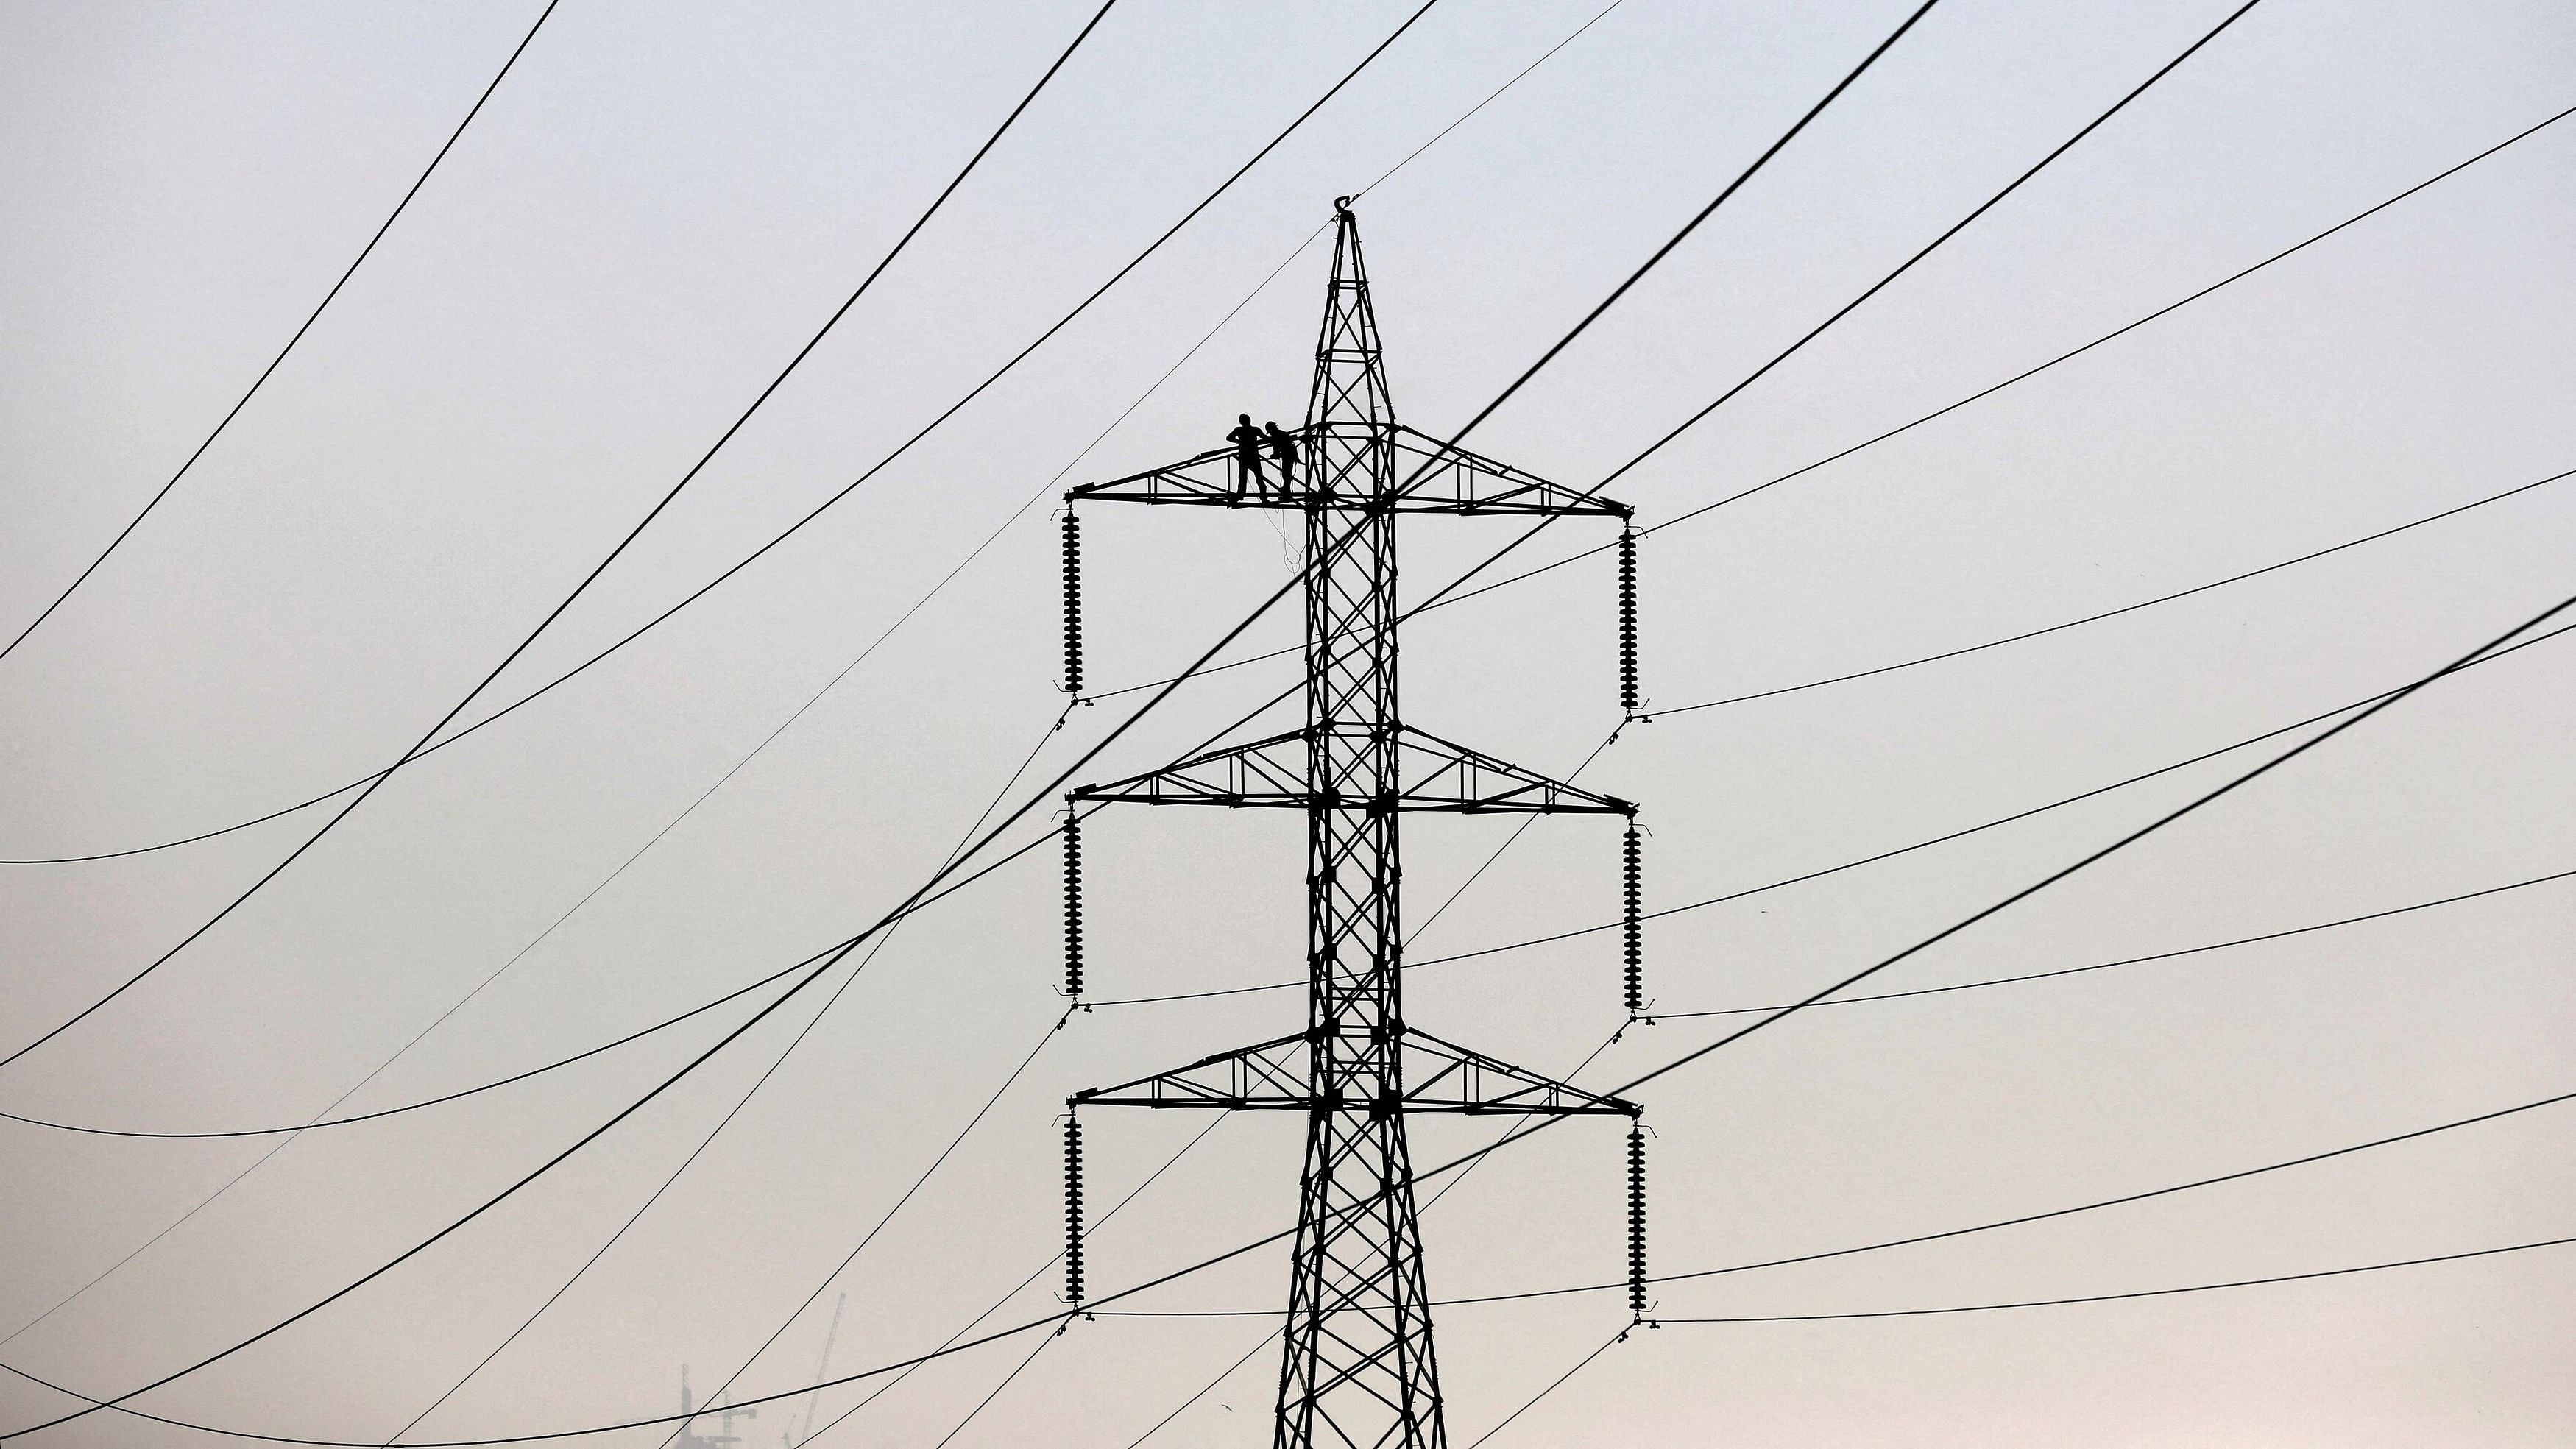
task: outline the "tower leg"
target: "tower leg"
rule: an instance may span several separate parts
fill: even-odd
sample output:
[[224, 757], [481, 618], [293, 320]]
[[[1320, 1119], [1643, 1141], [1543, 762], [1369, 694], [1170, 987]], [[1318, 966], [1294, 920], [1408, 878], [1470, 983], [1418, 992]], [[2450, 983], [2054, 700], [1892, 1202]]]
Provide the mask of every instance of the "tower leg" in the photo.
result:
[[1274, 1449], [1446, 1449], [1445, 1433], [1403, 1114], [1319, 1111], [1311, 1115], [1289, 1301]]

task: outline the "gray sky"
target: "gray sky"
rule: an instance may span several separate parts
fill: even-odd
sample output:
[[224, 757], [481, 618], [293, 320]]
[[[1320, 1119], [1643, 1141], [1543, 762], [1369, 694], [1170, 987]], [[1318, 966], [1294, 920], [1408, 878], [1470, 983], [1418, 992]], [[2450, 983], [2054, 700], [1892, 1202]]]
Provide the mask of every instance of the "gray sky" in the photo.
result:
[[[336, 786], [389, 761], [534, 623], [660, 495], [906, 226], [1090, 12], [1088, 7], [563, 5], [410, 210], [253, 406], [106, 568], [0, 669], [0, 855], [109, 851], [212, 829]], [[1020, 372], [794, 542], [549, 698], [399, 777], [241, 912], [75, 1031], [0, 1073], [0, 1108], [64, 1121], [162, 1130], [305, 1120], [354, 1085], [615, 872], [1069, 464], [1067, 483], [1135, 471], [1301, 406], [1329, 212], [1582, 23], [1604, 0], [1506, 6], [1447, 1], [1235, 191]], [[1646, 689], [1657, 708], [1792, 684], [2062, 621], [2311, 550], [2576, 466], [2575, 130], [2550, 130], [2246, 282], [2032, 381], [1644, 545]], [[1819, 1010], [1657, 1082], [1652, 1251], [1658, 1273], [1829, 1249], [2153, 1188], [2576, 1090], [2575, 881], [2337, 931], [2063, 980]], [[169, 476], [377, 226], [534, 16], [530, 6], [0, 7], [0, 619], [13, 634]], [[1957, 399], [2252, 263], [2576, 102], [2576, 22], [2561, 7], [2270, 1], [2002, 207], [1616, 489], [1648, 523], [1778, 474]], [[1892, 675], [1636, 727], [1584, 777], [1647, 804], [1651, 909], [1727, 893], [1962, 828], [2270, 729], [2404, 682], [2570, 589], [2576, 479], [2382, 542], [2109, 623]], [[1496, 1444], [2559, 1445], [2576, 1422], [2576, 1248], [2307, 1284], [1960, 1318], [1673, 1328], [1610, 1349]], [[1343, 72], [1407, 7], [1122, 4], [922, 239], [624, 560], [498, 684], [504, 702], [624, 634], [859, 473], [1131, 256]], [[1079, 710], [1060, 736], [1053, 535], [1042, 502], [737, 775], [350, 1102], [366, 1109], [490, 1080], [625, 1033], [787, 963], [875, 918], [945, 854], [1042, 736], [1042, 781], [1121, 714]], [[595, 1269], [414, 1433], [438, 1439], [569, 1428], [674, 1409], [736, 1366], [943, 1148], [1061, 1011], [1051, 856], [906, 924], [736, 1120]], [[1477, 437], [1476, 446], [1552, 478], [1588, 485], [1911, 253], [2205, 30], [2225, 7], [1950, 1]], [[1453, 428], [1526, 365], [1893, 26], [1903, 9], [1629, 1], [1359, 204], [1400, 414]], [[1929, 986], [2160, 952], [2576, 869], [2559, 642], [2438, 686], [2160, 836], [1880, 979]], [[265, 1326], [410, 1246], [624, 1105], [741, 1017], [737, 1008], [518, 1088], [297, 1140], [191, 1220], [0, 1350], [0, 1360], [90, 1391], [124, 1390]], [[1830, 1264], [1663, 1286], [1676, 1317], [1842, 1312], [2152, 1289], [2453, 1252], [2576, 1233], [2561, 1108], [2129, 1209]], [[565, 1167], [466, 1231], [307, 1323], [145, 1401], [156, 1413], [276, 1434], [384, 1438], [429, 1405], [541, 1303], [696, 1145], [822, 1004], [804, 997]], [[844, 1373], [937, 1344], [1044, 1261], [1060, 1240], [1055, 1121], [1063, 1095], [1293, 1028], [1295, 996], [1099, 1010], [1052, 1035], [1029, 1071], [741, 1388], [809, 1383], [845, 1292], [832, 1360]], [[2223, 780], [2218, 762], [1885, 864], [1656, 923], [1649, 991], [1666, 1011], [1786, 1000], [1926, 934]], [[1123, 997], [1295, 975], [1300, 846], [1293, 818], [1175, 811], [1105, 817], [1089, 834], [1092, 990]], [[1569, 771], [1617, 723], [1605, 557], [1427, 616], [1406, 637], [1408, 718], [1538, 768]], [[0, 867], [1, 1038], [14, 1046], [95, 998], [212, 913], [311, 830], [313, 813], [183, 849], [75, 865]], [[117, 1264], [269, 1149], [0, 1128], [0, 1334]], [[1443, 1297], [1612, 1280], [1620, 1271], [1619, 1140], [1574, 1123], [1496, 1157], [1425, 1219]], [[1243, 514], [1095, 508], [1086, 515], [1096, 684], [1156, 678], [1283, 576], [1282, 537]], [[955, 1442], [1122, 1446], [1253, 1346], [1260, 1318], [1082, 1322], [1043, 1353]], [[1294, 1208], [1293, 1123], [1226, 1121], [1094, 1239], [1096, 1291], [1277, 1230]], [[1449, 1039], [1560, 1073], [1618, 1024], [1607, 934], [1418, 972], [1408, 1013]], [[1422, 937], [1416, 956], [1471, 950], [1607, 920], [1617, 903], [1612, 827], [1542, 821]], [[1466, 1444], [1619, 1326], [1615, 1293], [1456, 1309], [1439, 1320], [1455, 1441]], [[821, 1442], [936, 1444], [1029, 1350], [1001, 1346], [945, 1360]], [[1091, 772], [1147, 769], [1286, 683], [1275, 663], [1195, 686]], [[1100, 1113], [1088, 1132], [1097, 1211], [1204, 1124]], [[1250, 1444], [1267, 1437], [1267, 1349], [1154, 1441]], [[1437, 818], [1408, 828], [1416, 921], [1509, 826]], [[1138, 1301], [1154, 1309], [1270, 1310], [1283, 1260], [1260, 1254]], [[1406, 535], [1415, 597], [1501, 542], [1509, 524], [1433, 520]], [[1716, 1036], [1724, 1019], [1631, 1032], [1583, 1079], [1606, 1084]], [[32, 1442], [130, 1446], [232, 1441], [97, 1416]], [[23, 1383], [0, 1386], [0, 1428], [60, 1410]], [[1485, 1141], [1486, 1125], [1417, 1131], [1417, 1157]], [[1290, 257], [1279, 277], [1157, 388], [1156, 379]], [[747, 1445], [792, 1432], [804, 1404], [741, 1425]], [[996, 1321], [1052, 1309], [1043, 1277]]]

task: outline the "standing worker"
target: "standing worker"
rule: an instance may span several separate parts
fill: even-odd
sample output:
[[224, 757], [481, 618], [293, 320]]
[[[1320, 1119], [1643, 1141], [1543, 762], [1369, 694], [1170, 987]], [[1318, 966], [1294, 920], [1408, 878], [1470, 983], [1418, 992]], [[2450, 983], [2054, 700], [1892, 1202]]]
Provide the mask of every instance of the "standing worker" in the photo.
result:
[[1246, 491], [1264, 491], [1260, 449], [1264, 439], [1263, 432], [1254, 426], [1247, 413], [1239, 415], [1239, 426], [1226, 435], [1226, 440], [1235, 445], [1242, 485]]
[[1265, 423], [1265, 435], [1279, 474], [1278, 495], [1284, 500], [1291, 494], [1296, 460], [1296, 437], [1284, 430], [1274, 420]]

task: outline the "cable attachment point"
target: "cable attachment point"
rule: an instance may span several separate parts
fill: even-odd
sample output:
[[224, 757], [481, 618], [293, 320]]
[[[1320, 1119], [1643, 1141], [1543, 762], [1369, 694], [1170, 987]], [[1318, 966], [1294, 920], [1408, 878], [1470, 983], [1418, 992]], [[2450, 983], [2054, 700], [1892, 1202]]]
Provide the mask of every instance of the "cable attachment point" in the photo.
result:
[[1632, 529], [1621, 532], [1618, 542], [1618, 601], [1620, 704], [1624, 713], [1634, 716], [1639, 706], [1638, 671], [1636, 566], [1636, 534]]
[[1084, 989], [1081, 837], [1081, 816], [1070, 813], [1061, 829], [1063, 846], [1063, 885], [1065, 970], [1063, 995], [1078, 1005]]
[[1062, 517], [1062, 535], [1064, 635], [1064, 669], [1063, 688], [1068, 695], [1080, 696], [1083, 685], [1080, 555], [1079, 519], [1069, 508]]
[[1066, 1274], [1066, 1301], [1077, 1309], [1084, 1300], [1084, 1230], [1083, 1226], [1081, 1133], [1078, 1118], [1069, 1112], [1065, 1124], [1066, 1244], [1064, 1253]]
[[1640, 832], [1632, 819], [1622, 838], [1622, 881], [1623, 1001], [1630, 1018], [1635, 1020], [1642, 1011], [1642, 881]]
[[1633, 1317], [1642, 1321], [1646, 1308], [1645, 1168], [1645, 1137], [1642, 1127], [1632, 1127], [1628, 1141], [1628, 1298]]

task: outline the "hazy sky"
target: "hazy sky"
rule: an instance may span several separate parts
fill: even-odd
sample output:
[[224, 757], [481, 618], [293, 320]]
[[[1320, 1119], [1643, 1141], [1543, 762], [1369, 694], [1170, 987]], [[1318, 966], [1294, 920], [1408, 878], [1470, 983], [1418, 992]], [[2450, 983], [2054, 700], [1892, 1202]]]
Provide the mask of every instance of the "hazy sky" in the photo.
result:
[[[1234, 191], [999, 387], [793, 541], [604, 666], [405, 773], [261, 894], [114, 1005], [0, 1074], [0, 1110], [98, 1127], [257, 1128], [303, 1121], [512, 963], [341, 1109], [378, 1108], [487, 1082], [627, 1033], [848, 934], [900, 899], [966, 830], [1034, 746], [1013, 805], [1124, 715], [1116, 700], [1053, 732], [1057, 643], [1051, 501], [1019, 521], [772, 742], [760, 747], [1032, 498], [1214, 446], [1236, 413], [1296, 415], [1313, 347], [1328, 213], [1602, 8], [1446, 0]], [[0, 669], [0, 857], [126, 849], [216, 828], [313, 796], [396, 757], [544, 614], [682, 473], [850, 289], [1063, 46], [1092, 4], [722, 7], [566, 1], [382, 246], [250, 408], [109, 565]], [[2084, 358], [1643, 546], [1645, 687], [1657, 709], [1815, 680], [2053, 624], [2333, 544], [2576, 467], [2576, 119]], [[2363, 925], [2040, 983], [1819, 1009], [1656, 1082], [1645, 1093], [1659, 1274], [1856, 1245], [2193, 1180], [2576, 1090], [2575, 880]], [[0, 6], [0, 627], [14, 635], [203, 439], [416, 176], [533, 18], [534, 5]], [[1294, 993], [1100, 1009], [1050, 1032], [1062, 1005], [1052, 853], [1041, 852], [902, 927], [715, 1141], [594, 1267], [413, 1435], [465, 1439], [576, 1427], [677, 1409], [769, 1336], [1041, 1043], [981, 1124], [741, 1382], [754, 1394], [930, 1348], [1039, 1268], [1060, 1242], [1056, 1118], [1067, 1093], [1127, 1079], [1297, 1024]], [[1826, 456], [2185, 296], [2576, 102], [2576, 19], [2564, 6], [2270, 1], [1902, 281], [1614, 488], [1650, 524]], [[1856, 683], [1675, 716], [1627, 732], [1583, 777], [1646, 804], [1650, 908], [1684, 904], [1873, 855], [2207, 751], [2403, 683], [2576, 589], [2576, 480], [2154, 610]], [[2576, 1246], [2310, 1283], [1965, 1317], [1672, 1328], [1612, 1348], [1494, 1440], [1497, 1445], [2559, 1446], [2576, 1430]], [[904, 258], [638, 544], [468, 716], [508, 701], [624, 634], [857, 476], [1168, 226], [1398, 23], [1409, 4], [1121, 5]], [[2180, 50], [2227, 6], [1949, 0], [1475, 440], [1535, 473], [1588, 486], [1898, 263]], [[1358, 203], [1401, 416], [1432, 432], [1462, 423], [1788, 125], [1903, 14], [1903, 7], [1629, 1]], [[146, 1142], [0, 1123], [0, 1361], [90, 1392], [131, 1388], [341, 1287], [497, 1192], [676, 1069], [748, 1012], [733, 1006], [558, 1073], [448, 1106], [299, 1137], [140, 1254], [275, 1140]], [[1871, 983], [1934, 986], [2206, 945], [2576, 869], [2574, 639], [2452, 679], [2067, 884]], [[2096, 1294], [2327, 1269], [2576, 1235], [2575, 1103], [2242, 1183], [1953, 1242], [1666, 1286], [1668, 1317], [1828, 1313]], [[460, 1380], [617, 1230], [788, 1048], [847, 967], [531, 1189], [377, 1284], [142, 1404], [196, 1422], [323, 1439], [387, 1438]], [[1788, 1000], [1953, 921], [2218, 783], [2253, 752], [1809, 884], [1657, 922], [1649, 993], [1666, 1012]], [[1293, 815], [1125, 811], [1089, 830], [1092, 986], [1103, 997], [1244, 986], [1298, 974], [1301, 864]], [[1404, 638], [1412, 722], [1555, 772], [1571, 771], [1615, 725], [1611, 570], [1599, 557], [1425, 617]], [[188, 932], [320, 823], [317, 811], [196, 845], [90, 864], [0, 866], [0, 1042], [14, 1048]], [[1610, 1281], [1621, 1272], [1620, 1144], [1615, 1126], [1573, 1123], [1497, 1156], [1425, 1215], [1431, 1286], [1442, 1297]], [[1098, 688], [1161, 677], [1284, 576], [1286, 539], [1260, 518], [1191, 510], [1087, 510], [1090, 675]], [[1076, 1323], [954, 1441], [1125, 1446], [1249, 1350], [1264, 1317]], [[1409, 1016], [1429, 1030], [1552, 1073], [1570, 1070], [1618, 1024], [1615, 935], [1435, 966], [1410, 982]], [[1295, 1207], [1296, 1124], [1226, 1120], [1093, 1241], [1091, 1277], [1106, 1292], [1282, 1227]], [[1439, 1320], [1453, 1442], [1464, 1446], [1621, 1324], [1619, 1294], [1457, 1307]], [[1613, 826], [1542, 820], [1425, 933], [1418, 958], [1606, 921], [1616, 911]], [[821, 1441], [938, 1444], [1040, 1341], [1034, 1336], [940, 1361]], [[1088, 773], [1157, 765], [1287, 682], [1285, 660], [1195, 684]], [[1207, 1125], [1190, 1114], [1093, 1114], [1094, 1214]], [[1276, 1361], [1264, 1348], [1153, 1442], [1266, 1443]], [[1408, 911], [1419, 922], [1511, 824], [1429, 817], [1408, 827]], [[1282, 1299], [1275, 1249], [1134, 1301], [1148, 1310], [1269, 1310]], [[1429, 519], [1407, 527], [1411, 598], [1500, 543], [1509, 524]], [[1614, 1084], [1714, 1037], [1739, 1017], [1632, 1030], [1583, 1076]], [[239, 1442], [106, 1415], [28, 1442], [152, 1447]], [[62, 1411], [45, 1390], [0, 1385], [0, 1430]], [[1417, 1157], [1488, 1141], [1491, 1123], [1418, 1128]], [[805, 1422], [803, 1401], [736, 1426], [764, 1446]], [[1537, 556], [1609, 536], [1585, 522], [1552, 530]], [[992, 1321], [1052, 1310], [1042, 1275]]]

